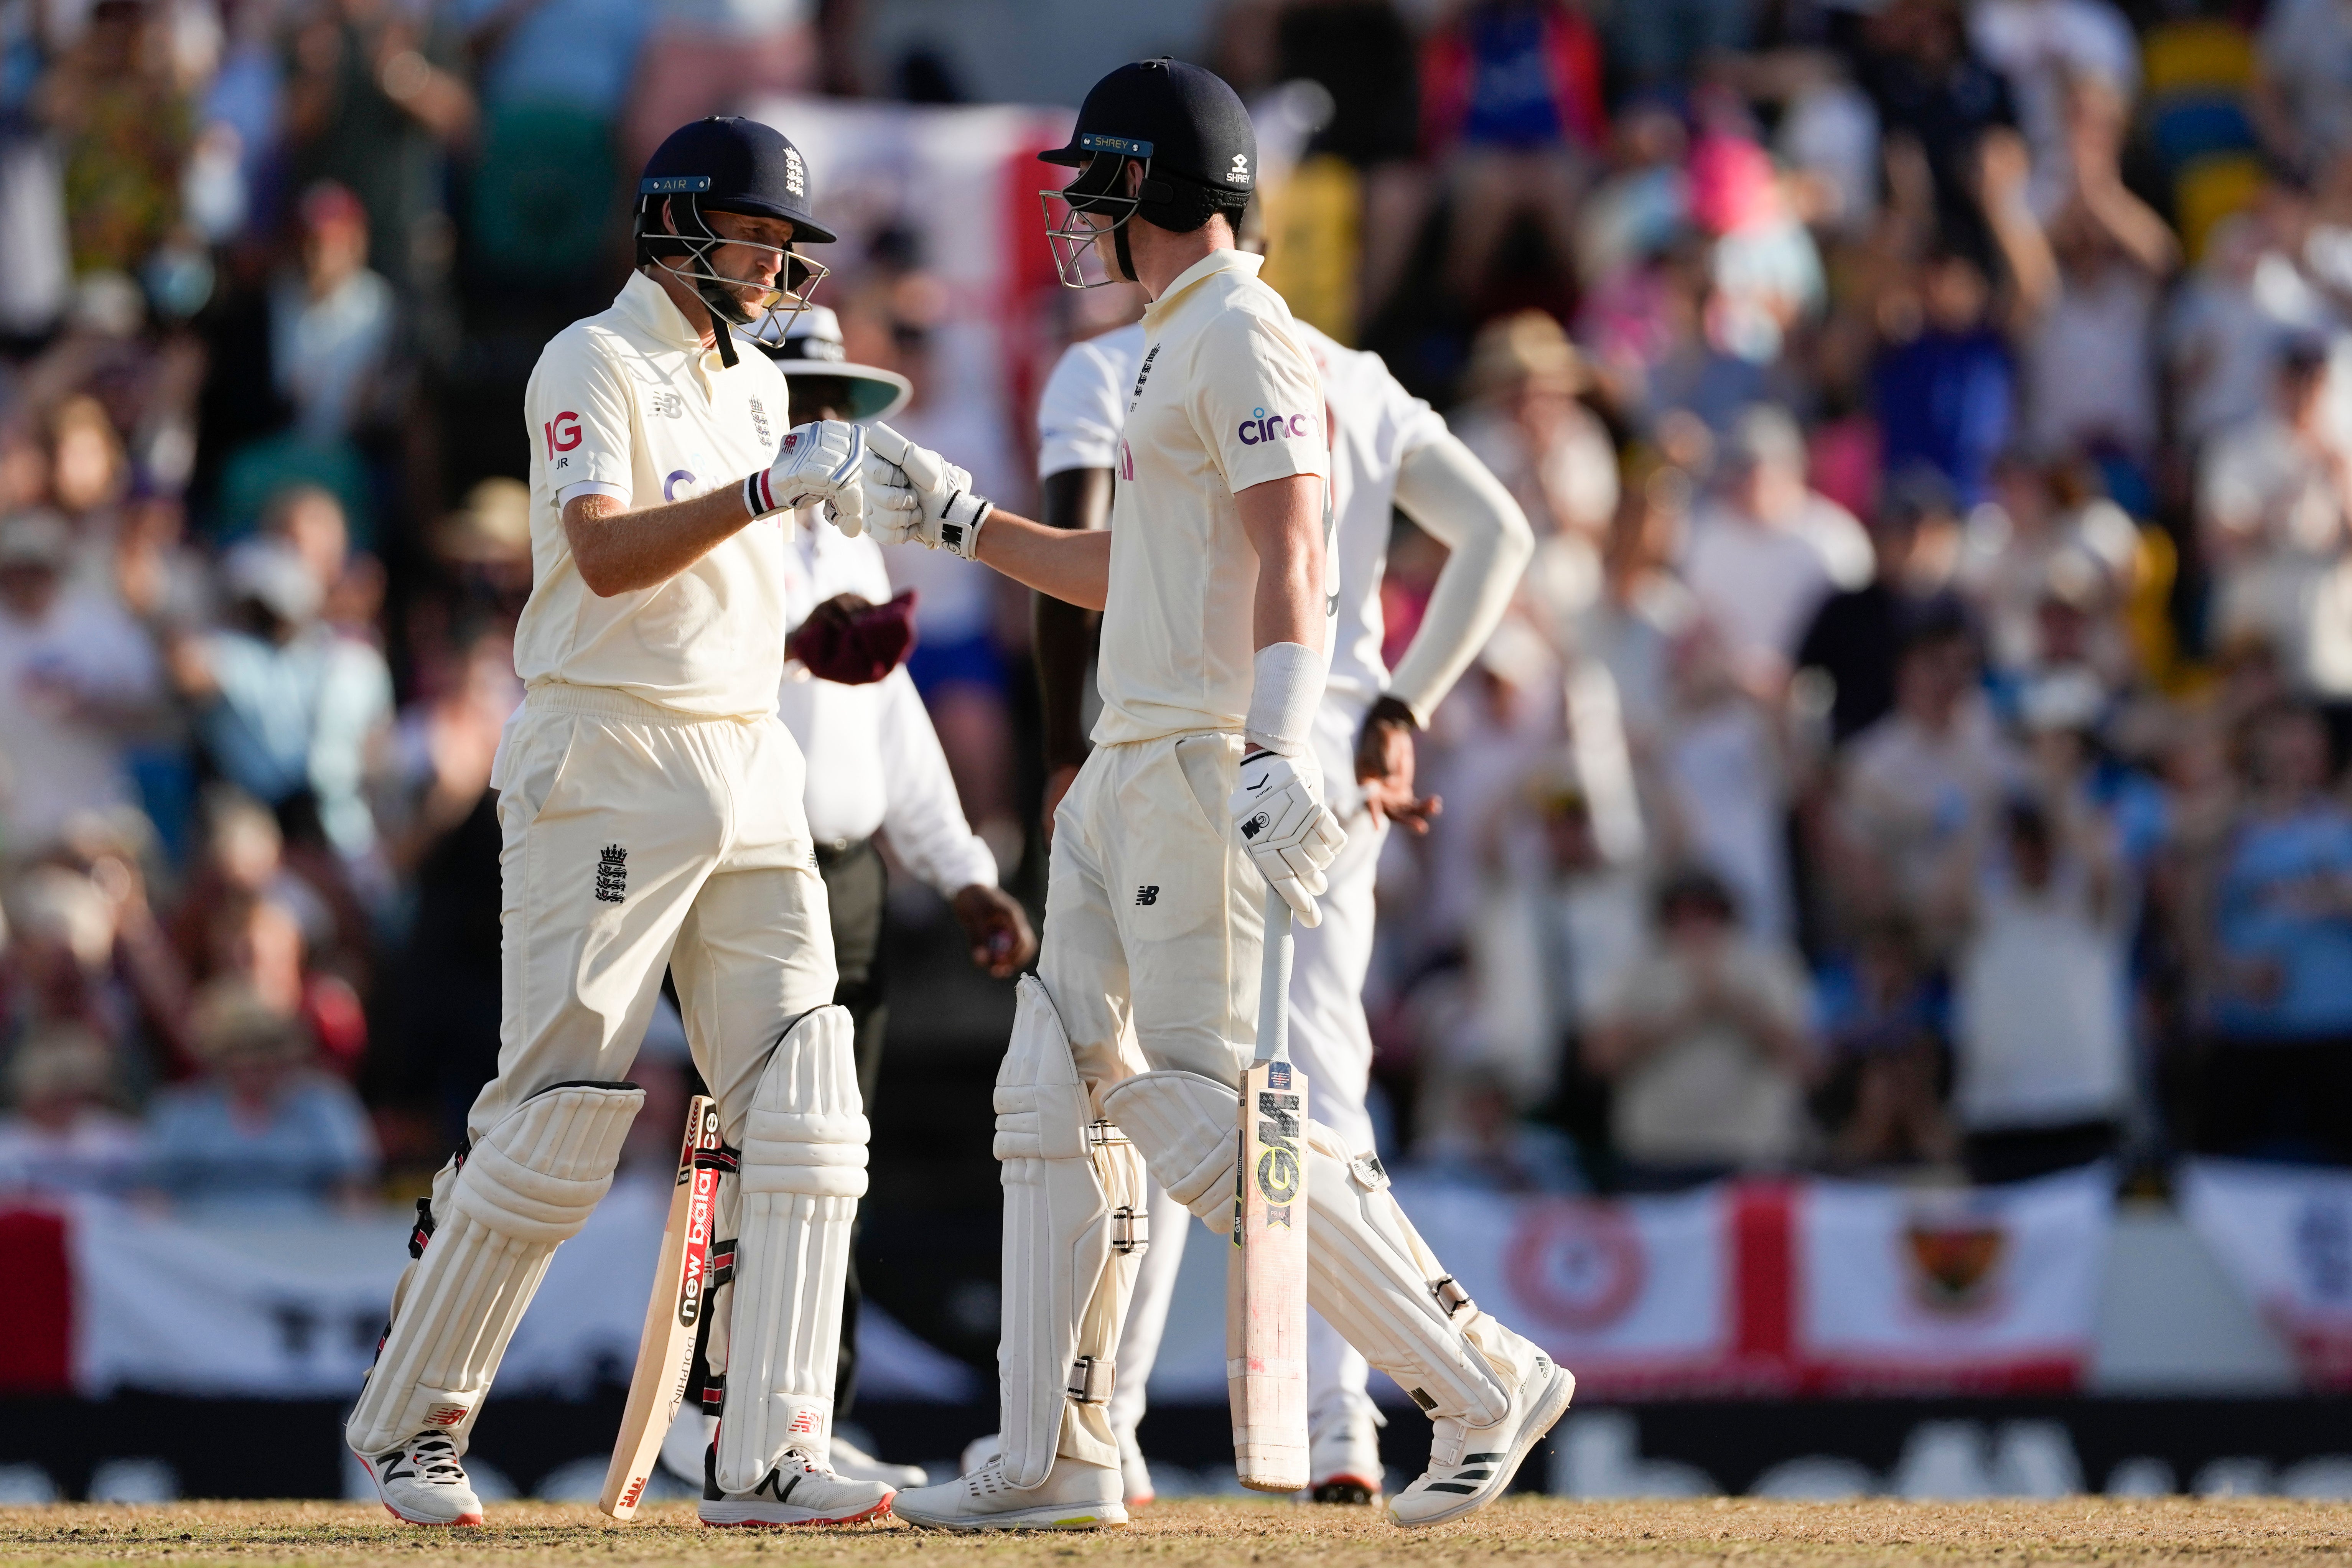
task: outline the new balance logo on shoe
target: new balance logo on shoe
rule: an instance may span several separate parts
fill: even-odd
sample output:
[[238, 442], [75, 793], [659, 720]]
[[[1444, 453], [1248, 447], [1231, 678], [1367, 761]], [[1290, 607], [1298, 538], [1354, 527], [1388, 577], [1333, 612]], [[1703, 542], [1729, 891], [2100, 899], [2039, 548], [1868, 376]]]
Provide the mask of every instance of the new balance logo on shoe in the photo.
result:
[[1139, 907], [1148, 907], [1155, 905], [1160, 890], [1159, 884], [1139, 886], [1137, 890], [1135, 901]]

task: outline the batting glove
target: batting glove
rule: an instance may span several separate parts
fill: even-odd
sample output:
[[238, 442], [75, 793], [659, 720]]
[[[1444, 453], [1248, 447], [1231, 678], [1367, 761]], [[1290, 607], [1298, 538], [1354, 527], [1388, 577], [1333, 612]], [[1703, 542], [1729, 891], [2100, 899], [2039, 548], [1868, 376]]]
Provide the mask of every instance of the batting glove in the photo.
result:
[[1345, 831], [1323, 800], [1319, 775], [1310, 764], [1303, 769], [1292, 759], [1269, 751], [1251, 750], [1242, 759], [1237, 784], [1227, 803], [1246, 851], [1270, 886], [1290, 905], [1299, 923], [1311, 929], [1321, 921], [1318, 899], [1328, 887], [1325, 871], [1345, 842]]
[[902, 471], [919, 506], [916, 513], [893, 512], [887, 521], [877, 519], [877, 537], [886, 542], [917, 542], [932, 549], [946, 549], [967, 560], [974, 558], [982, 528], [994, 505], [973, 492], [969, 472], [917, 445], [878, 421], [871, 426], [870, 440], [874, 450]]
[[824, 504], [827, 519], [852, 538], [862, 532], [871, 501], [891, 506], [890, 491], [906, 498], [904, 475], [868, 448], [862, 427], [848, 422], [827, 420], [794, 426], [785, 433], [772, 468], [750, 475], [743, 484], [747, 509], [755, 520], [814, 502]]

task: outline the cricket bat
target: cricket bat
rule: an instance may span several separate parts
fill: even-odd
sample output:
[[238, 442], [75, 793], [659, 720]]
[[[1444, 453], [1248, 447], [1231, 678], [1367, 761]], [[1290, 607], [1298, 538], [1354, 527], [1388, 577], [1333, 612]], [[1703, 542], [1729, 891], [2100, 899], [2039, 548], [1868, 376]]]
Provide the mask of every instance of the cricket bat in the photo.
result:
[[659, 1458], [662, 1443], [678, 1413], [691, 1373], [698, 1330], [704, 1308], [719, 1170], [695, 1168], [697, 1152], [721, 1147], [719, 1109], [715, 1098], [698, 1096], [691, 1099], [673, 1194], [635, 1365], [616, 1443], [598, 1503], [603, 1511], [622, 1521], [632, 1520]]
[[1291, 909], [1279, 893], [1268, 888], [1256, 1055], [1242, 1081], [1238, 1111], [1239, 1149], [1227, 1285], [1228, 1381], [1237, 1477], [1244, 1487], [1257, 1490], [1298, 1491], [1309, 1481], [1307, 1365], [1307, 1223], [1304, 1137], [1309, 1086], [1287, 1054], [1287, 997], [1293, 949]]

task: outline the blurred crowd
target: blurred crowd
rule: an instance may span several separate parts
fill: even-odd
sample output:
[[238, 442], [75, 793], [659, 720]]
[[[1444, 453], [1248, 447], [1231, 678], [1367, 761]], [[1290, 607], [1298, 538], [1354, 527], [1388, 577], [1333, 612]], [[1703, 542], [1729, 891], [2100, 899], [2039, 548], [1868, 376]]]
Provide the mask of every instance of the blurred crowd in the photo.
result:
[[[2326, 0], [1231, 0], [1202, 53], [1264, 111], [1270, 275], [1318, 325], [1381, 353], [1519, 497], [1541, 543], [1512, 615], [1421, 741], [1435, 831], [1390, 845], [1370, 1008], [1386, 1147], [1456, 1180], [1512, 1191], [1657, 1190], [1745, 1171], [1821, 1170], [2001, 1182], [2105, 1160], [2147, 1174], [2180, 1152], [2352, 1163], [2352, 8]], [[626, 265], [626, 191], [647, 149], [677, 122], [779, 90], [955, 101], [975, 80], [943, 46], [876, 71], [856, 47], [859, 6], [792, 0], [0, 0], [0, 1184], [236, 1205], [355, 1202], [439, 1161], [497, 1053], [499, 888], [489, 756], [519, 697], [509, 637], [530, 576], [520, 387], [545, 338], [607, 300]], [[925, 597], [917, 669], [970, 817], [1029, 893], [1040, 886], [1034, 706], [1018, 597], [911, 562]], [[919, 388], [904, 423], [1021, 505], [1032, 410], [931, 363], [942, 292], [905, 226], [880, 221], [825, 284], [856, 361], [905, 371]], [[1392, 657], [1411, 636], [1443, 552], [1399, 520], [1383, 594]], [[1054, 302], [1062, 337], [1110, 325], [1101, 300]]]

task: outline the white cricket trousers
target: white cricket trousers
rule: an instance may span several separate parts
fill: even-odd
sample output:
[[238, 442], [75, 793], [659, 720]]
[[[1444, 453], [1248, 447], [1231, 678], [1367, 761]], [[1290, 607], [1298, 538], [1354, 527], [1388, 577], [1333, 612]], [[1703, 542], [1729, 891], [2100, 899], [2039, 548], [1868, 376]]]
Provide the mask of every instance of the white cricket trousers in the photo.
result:
[[[1372, 957], [1377, 863], [1389, 829], [1363, 810], [1352, 781], [1360, 710], [1328, 703], [1318, 711], [1314, 738], [1328, 796], [1343, 815], [1348, 839], [1328, 871], [1328, 890], [1319, 901], [1323, 921], [1315, 928], [1294, 925], [1296, 943], [1290, 992], [1290, 1049], [1309, 1083], [1313, 1115], [1360, 1151], [1372, 1151], [1375, 1134], [1365, 1105], [1372, 1048], [1361, 997]], [[1132, 1432], [1146, 1410], [1146, 1385], [1162, 1340], [1191, 1216], [1154, 1184], [1151, 1189], [1151, 1244], [1141, 1259], [1118, 1353], [1119, 1379], [1108, 1414], [1115, 1429]], [[1308, 1352], [1309, 1402], [1318, 1421], [1339, 1414], [1353, 1398], [1367, 1397], [1369, 1368], [1363, 1357], [1317, 1314], [1310, 1313]], [[1246, 1037], [1255, 1039], [1254, 1008]]]
[[1148, 1069], [1180, 1069], [1234, 1085], [1255, 1039], [1265, 881], [1241, 848], [1226, 805], [1244, 745], [1241, 735], [1210, 732], [1095, 748], [1056, 811], [1039, 973], [1068, 1037], [1080, 1077], [1097, 1094], [1127, 1077]]
[[719, 1102], [725, 1142], [740, 1148], [752, 1093], [786, 1027], [802, 1014], [831, 1003], [836, 981], [826, 898], [803, 814], [804, 760], [781, 721], [692, 720], [611, 689], [543, 684], [531, 689], [501, 758], [502, 1010], [499, 1073], [473, 1103], [467, 1131], [477, 1140], [532, 1094], [562, 1081], [625, 1079], [669, 968], [695, 1063]]

